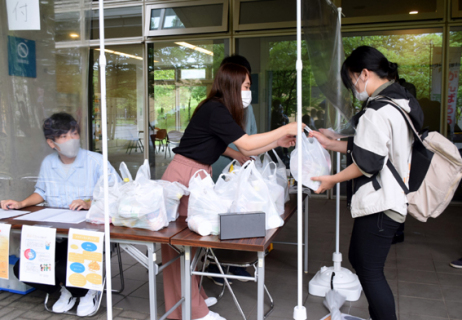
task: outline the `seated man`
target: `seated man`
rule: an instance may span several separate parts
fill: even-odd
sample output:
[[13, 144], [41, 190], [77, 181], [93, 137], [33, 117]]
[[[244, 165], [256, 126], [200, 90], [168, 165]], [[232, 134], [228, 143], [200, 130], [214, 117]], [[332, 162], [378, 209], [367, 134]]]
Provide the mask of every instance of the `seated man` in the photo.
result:
[[[72, 210], [90, 209], [94, 186], [103, 174], [103, 158], [101, 154], [85, 150], [80, 148], [80, 129], [78, 123], [69, 113], [56, 113], [44, 121], [43, 129], [46, 140], [49, 146], [56, 151], [46, 157], [42, 162], [34, 193], [22, 201], [8, 200], [1, 201], [1, 208], [5, 210], [12, 209], [19, 209], [29, 206], [36, 205], [45, 201], [49, 207], [68, 208]], [[67, 239], [57, 239], [55, 259], [56, 263], [55, 276], [56, 286], [33, 283], [27, 283], [28, 285], [51, 294], [61, 288], [61, 296], [52, 308], [54, 312], [61, 313], [68, 311], [73, 307], [76, 301], [76, 297], [80, 297], [80, 302], [77, 309], [77, 316], [86, 316], [96, 311], [99, 292], [80, 288], [64, 287], [66, 280], [67, 248]], [[118, 180], [121, 180], [112, 166], [108, 163], [109, 173], [114, 173]], [[14, 273], [19, 279], [19, 260], [14, 267]]]

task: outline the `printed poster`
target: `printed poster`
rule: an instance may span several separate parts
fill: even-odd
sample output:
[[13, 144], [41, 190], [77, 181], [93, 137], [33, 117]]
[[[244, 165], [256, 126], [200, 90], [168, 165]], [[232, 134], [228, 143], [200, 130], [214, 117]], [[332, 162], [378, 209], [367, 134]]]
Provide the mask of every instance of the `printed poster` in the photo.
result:
[[23, 225], [21, 236], [20, 263], [20, 281], [25, 282], [39, 283], [51, 285], [55, 285], [55, 260], [56, 238], [56, 229], [54, 228], [43, 227]]
[[102, 281], [103, 279], [102, 273], [103, 267], [103, 245], [104, 233], [100, 232], [76, 229], [69, 229], [68, 250], [67, 273], [66, 286], [78, 287], [100, 291], [103, 289]]
[[11, 225], [9, 224], [0, 224], [0, 278], [7, 279], [9, 279], [9, 241]]

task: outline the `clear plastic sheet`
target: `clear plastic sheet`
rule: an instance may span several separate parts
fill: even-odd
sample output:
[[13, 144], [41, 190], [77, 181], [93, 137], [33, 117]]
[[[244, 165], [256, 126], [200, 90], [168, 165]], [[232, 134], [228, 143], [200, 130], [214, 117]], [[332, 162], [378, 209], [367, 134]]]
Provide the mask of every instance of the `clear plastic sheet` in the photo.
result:
[[[0, 200], [13, 199], [19, 201], [24, 199], [34, 192], [34, 186], [38, 176], [41, 163], [45, 156], [54, 152], [46, 143], [42, 129], [44, 119], [55, 113], [64, 111], [73, 115], [80, 124], [82, 147], [86, 150], [88, 114], [88, 70], [89, 36], [91, 0], [41, 1], [37, 0], [36, 4], [40, 10], [33, 10], [30, 1], [24, 7], [24, 2], [9, 0], [0, 3], [0, 37], [1, 41], [0, 54], [1, 67], [0, 82]], [[32, 26], [27, 24], [35, 18], [37, 22]], [[25, 39], [28, 46], [20, 45]], [[16, 19], [16, 27], [11, 23]], [[20, 28], [26, 30], [13, 30]]]
[[[302, 8], [303, 20], [304, 38], [306, 42], [310, 58], [310, 63], [317, 85], [329, 102], [326, 107], [325, 119], [326, 127], [331, 127], [337, 133], [346, 136], [354, 134], [354, 130], [350, 125], [350, 121], [355, 112], [349, 92], [344, 86], [341, 80], [340, 72], [342, 64], [345, 59], [341, 35], [341, 28], [337, 10], [333, 4], [328, 0], [307, 0], [303, 2], [303, 10]], [[330, 104], [335, 108], [329, 107]]]

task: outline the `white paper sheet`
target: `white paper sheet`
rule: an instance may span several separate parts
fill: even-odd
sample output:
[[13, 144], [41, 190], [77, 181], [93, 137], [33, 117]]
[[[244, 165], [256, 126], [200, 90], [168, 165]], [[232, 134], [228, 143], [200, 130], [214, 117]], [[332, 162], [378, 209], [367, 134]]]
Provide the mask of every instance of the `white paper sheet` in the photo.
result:
[[20, 281], [55, 285], [55, 257], [56, 235], [56, 229], [52, 228], [42, 227], [23, 225], [21, 234], [20, 267]]
[[57, 222], [62, 223], [77, 224], [84, 221], [86, 217], [87, 211], [76, 211], [64, 209], [51, 209], [47, 208], [16, 218], [14, 219], [21, 220], [33, 221], [50, 222]]
[[29, 211], [11, 210], [6, 210], [0, 209], [0, 220], [3, 219], [11, 218], [12, 217], [21, 215], [31, 212]]
[[70, 286], [102, 291], [102, 282], [103, 276], [102, 272], [103, 268], [103, 241], [104, 233], [100, 232], [76, 229], [69, 229], [68, 248], [67, 270], [66, 273], [67, 277], [66, 282], [66, 286]]
[[7, 9], [8, 25], [9, 30], [40, 30], [40, 7], [39, 0], [6, 0]]
[[11, 225], [9, 224], [0, 224], [0, 278], [7, 279], [9, 279], [9, 242]]

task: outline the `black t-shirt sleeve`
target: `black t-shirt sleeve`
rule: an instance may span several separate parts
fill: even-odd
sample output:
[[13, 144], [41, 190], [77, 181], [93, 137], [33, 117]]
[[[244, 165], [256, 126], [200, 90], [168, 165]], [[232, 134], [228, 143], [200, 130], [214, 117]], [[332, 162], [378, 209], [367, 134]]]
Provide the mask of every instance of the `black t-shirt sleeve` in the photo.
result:
[[223, 141], [224, 141], [226, 145], [232, 143], [242, 137], [246, 132], [235, 122], [227, 108], [222, 105], [220, 105], [213, 108], [210, 115], [210, 130]]

